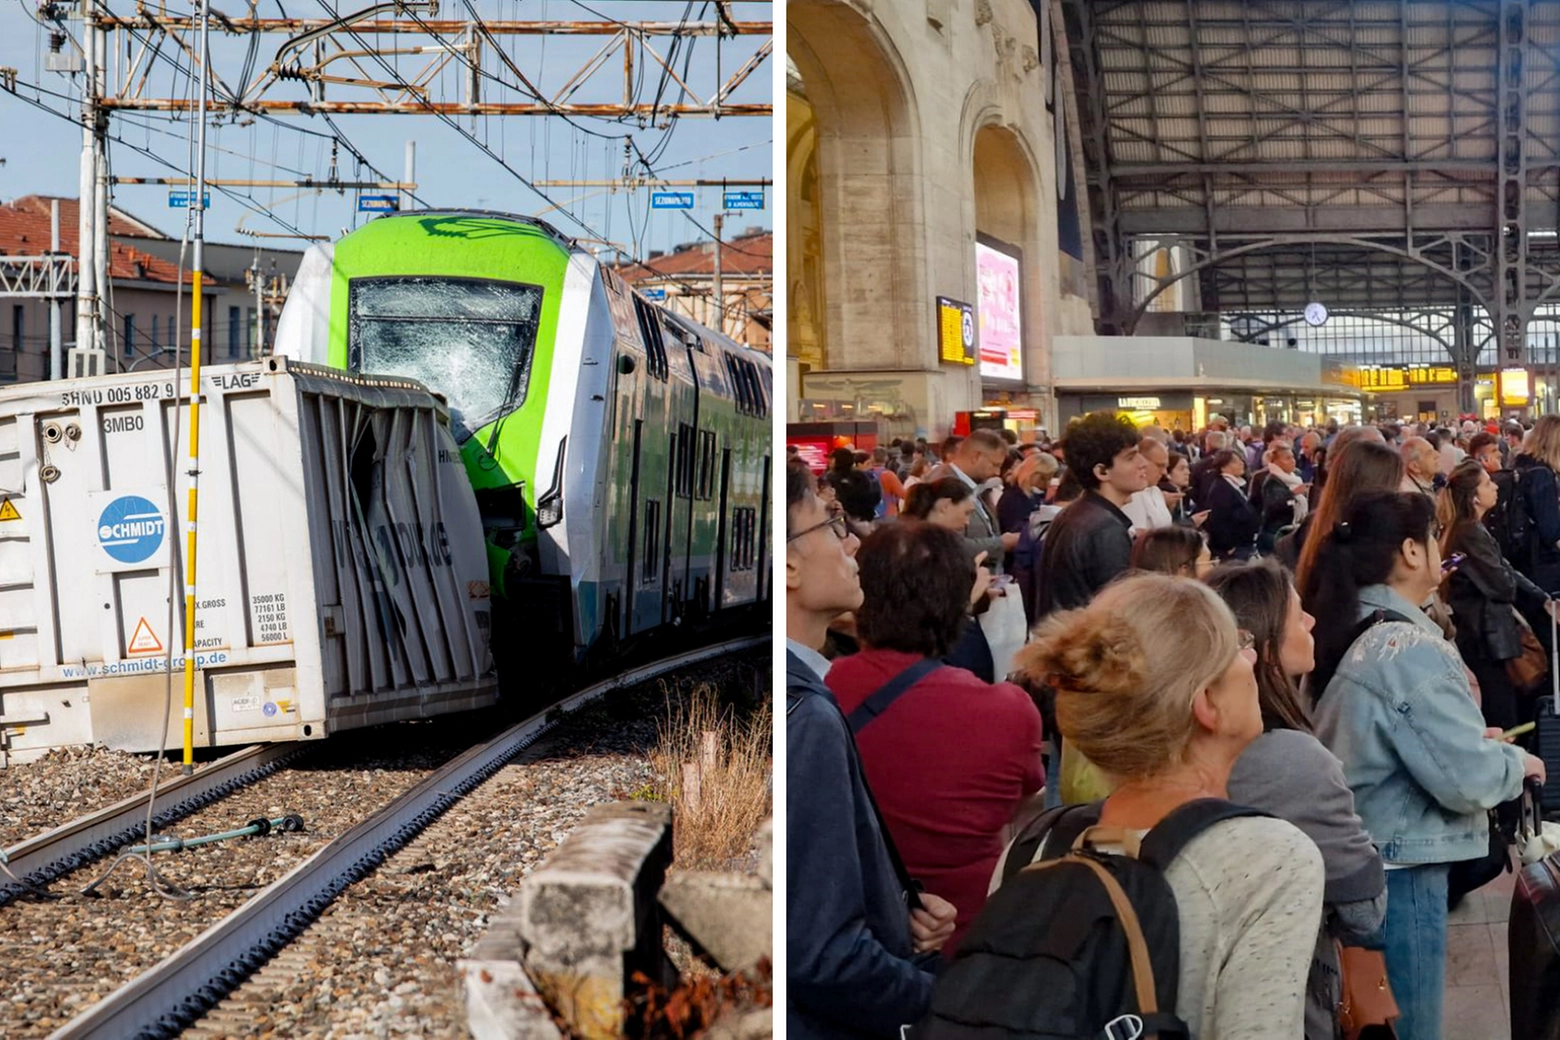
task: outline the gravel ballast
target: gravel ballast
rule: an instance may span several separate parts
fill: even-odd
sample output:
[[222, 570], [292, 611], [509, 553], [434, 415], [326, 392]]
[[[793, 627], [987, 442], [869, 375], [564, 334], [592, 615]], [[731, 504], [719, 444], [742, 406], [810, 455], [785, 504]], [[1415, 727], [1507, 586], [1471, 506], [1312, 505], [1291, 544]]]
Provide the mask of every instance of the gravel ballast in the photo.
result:
[[[188, 1037], [426, 1038], [466, 1037], [464, 995], [454, 965], [483, 935], [490, 915], [505, 905], [520, 881], [559, 845], [592, 805], [618, 800], [648, 788], [653, 777], [647, 754], [657, 741], [656, 719], [664, 715], [666, 701], [653, 682], [581, 713], [497, 772], [364, 881], [346, 890], [310, 929], [184, 1035]], [[715, 665], [701, 670], [700, 677], [726, 684], [739, 675], [732, 668]]]
[[[347, 889], [306, 932], [207, 1015], [188, 1035], [302, 1037], [465, 1036], [464, 1009], [454, 963], [478, 940], [492, 914], [594, 804], [642, 795], [652, 787], [648, 754], [677, 683], [670, 677], [617, 693], [575, 715], [479, 787], [363, 881]], [[302, 760], [163, 830], [186, 837], [242, 826], [254, 817], [299, 813], [307, 823], [304, 833], [271, 835], [153, 857], [165, 880], [195, 894], [188, 902], [158, 898], [138, 862], [124, 862], [93, 899], [73, 894], [109, 866], [104, 860], [52, 884], [61, 901], [24, 899], [0, 911], [0, 945], [7, 949], [7, 988], [0, 996], [0, 1036], [45, 1036], [182, 945], [458, 753], [496, 731], [489, 717], [475, 715], [335, 737]], [[79, 748], [0, 775], [8, 784], [0, 825], [8, 845], [148, 787], [153, 766], [149, 758]], [[728, 661], [696, 666], [677, 677], [741, 691], [751, 689], [751, 668]]]

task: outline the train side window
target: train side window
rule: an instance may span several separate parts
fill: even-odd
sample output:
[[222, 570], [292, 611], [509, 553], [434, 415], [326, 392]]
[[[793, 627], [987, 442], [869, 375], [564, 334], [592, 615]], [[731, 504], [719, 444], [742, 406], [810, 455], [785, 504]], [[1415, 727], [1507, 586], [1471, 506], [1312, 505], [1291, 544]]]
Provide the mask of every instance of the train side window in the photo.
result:
[[749, 570], [753, 568], [755, 559], [754, 542], [756, 531], [756, 511], [748, 507], [739, 507], [733, 510], [733, 524], [731, 554], [731, 568], [733, 572]]
[[641, 337], [644, 342], [650, 372], [656, 378], [666, 382], [668, 376], [668, 366], [665, 349], [661, 334], [661, 327], [654, 314], [642, 300], [636, 298], [634, 302], [636, 314], [640, 325]]
[[699, 465], [697, 483], [697, 497], [702, 500], [711, 499], [713, 492], [713, 486], [716, 438], [712, 431], [699, 431]]
[[752, 362], [744, 359], [743, 364], [748, 383], [749, 397], [752, 404], [752, 415], [761, 416], [763, 412], [761, 401], [761, 396], [759, 392], [756, 365]]
[[742, 412], [747, 415], [756, 415], [752, 400], [751, 386], [747, 376], [746, 363], [744, 359], [733, 357], [732, 362], [734, 382], [738, 388], [739, 399], [743, 402]]
[[754, 415], [761, 417], [767, 415], [767, 410], [764, 401], [761, 381], [757, 364], [749, 360], [748, 365], [751, 392], [754, 402]]
[[676, 445], [676, 491], [680, 497], [691, 497], [694, 489], [695, 469], [695, 443], [694, 430], [689, 424], [680, 424]]
[[643, 549], [643, 567], [641, 577], [641, 584], [652, 584], [660, 574], [660, 549], [662, 540], [660, 533], [660, 513], [661, 503], [657, 500], [646, 500]]
[[736, 403], [739, 414], [751, 414], [746, 387], [739, 370], [739, 360], [728, 353], [726, 357], [728, 373]]

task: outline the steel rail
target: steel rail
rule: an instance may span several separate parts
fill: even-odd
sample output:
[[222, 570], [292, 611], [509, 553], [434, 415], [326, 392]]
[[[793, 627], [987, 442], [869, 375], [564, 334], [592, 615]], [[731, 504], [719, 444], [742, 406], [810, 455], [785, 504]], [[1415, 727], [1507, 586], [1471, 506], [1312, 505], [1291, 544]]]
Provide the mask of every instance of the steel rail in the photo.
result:
[[[40, 887], [95, 860], [108, 855], [142, 835], [151, 790], [145, 791], [4, 850], [9, 870], [29, 884]], [[153, 827], [165, 826], [272, 772], [290, 759], [320, 745], [318, 741], [255, 745], [217, 760], [190, 776], [178, 776], [171, 771], [167, 780], [159, 784], [153, 809]], [[0, 888], [0, 907], [28, 891], [27, 887], [7, 880]]]
[[303, 931], [349, 886], [366, 876], [453, 805], [572, 712], [606, 694], [700, 662], [767, 643], [768, 635], [731, 640], [638, 667], [578, 692], [457, 757], [390, 804], [327, 845], [210, 929], [52, 1034], [51, 1040], [105, 1040], [175, 1037]]

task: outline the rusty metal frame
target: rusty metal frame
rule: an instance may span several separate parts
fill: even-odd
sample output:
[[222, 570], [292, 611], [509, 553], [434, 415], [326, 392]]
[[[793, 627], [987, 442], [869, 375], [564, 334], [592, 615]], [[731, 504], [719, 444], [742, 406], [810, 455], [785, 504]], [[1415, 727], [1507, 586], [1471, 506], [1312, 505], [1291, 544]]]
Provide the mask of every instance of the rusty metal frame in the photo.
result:
[[[659, 21], [624, 22], [603, 20], [472, 21], [419, 17], [403, 4], [404, 17], [378, 18], [387, 5], [378, 5], [342, 18], [229, 18], [221, 26], [227, 34], [286, 34], [273, 62], [240, 89], [232, 88], [213, 68], [214, 113], [363, 114], [375, 113], [522, 116], [566, 115], [617, 118], [772, 116], [773, 103], [732, 103], [728, 99], [756, 73], [773, 54], [772, 22], [718, 20], [694, 23]], [[99, 13], [93, 23], [110, 36], [108, 53], [126, 56], [101, 105], [106, 110], [194, 112], [194, 99], [150, 96], [149, 79], [158, 58], [170, 46], [192, 65], [199, 63], [192, 42], [196, 19], [162, 14], [142, 2], [133, 18]], [[606, 40], [549, 95], [540, 90], [500, 51], [496, 58], [521, 81], [490, 85], [489, 90], [512, 89], [526, 100], [483, 99], [479, 79], [495, 80], [487, 53], [504, 36], [599, 36]], [[655, 40], [711, 36], [718, 52], [711, 84], [685, 82]], [[659, 66], [688, 98], [676, 103], [653, 104], [635, 98], [634, 71]], [[427, 63], [392, 82], [365, 69], [361, 59], [386, 55], [427, 56]], [[576, 101], [581, 89], [601, 82], [613, 56], [622, 53], [622, 99]], [[431, 84], [457, 60], [469, 68], [462, 101], [433, 101]], [[288, 81], [308, 84], [307, 98], [266, 97], [267, 92]], [[368, 50], [362, 37], [383, 35], [397, 40], [388, 51]], [[725, 76], [725, 49], [740, 44], [741, 55], [735, 71]], [[353, 72], [325, 71], [336, 62], [347, 62]], [[325, 98], [325, 85], [348, 96]]]

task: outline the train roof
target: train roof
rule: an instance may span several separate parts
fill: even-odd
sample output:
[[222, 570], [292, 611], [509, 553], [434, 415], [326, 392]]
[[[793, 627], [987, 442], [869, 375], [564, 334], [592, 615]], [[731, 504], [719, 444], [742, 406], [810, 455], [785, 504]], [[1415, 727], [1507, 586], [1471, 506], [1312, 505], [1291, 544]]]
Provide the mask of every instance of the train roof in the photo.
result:
[[503, 220], [535, 227], [572, 248], [576, 248], [576, 240], [560, 231], [553, 225], [537, 217], [500, 211], [441, 207], [381, 214], [375, 221], [391, 218], [424, 217], [454, 217], [458, 218], [475, 217]]

